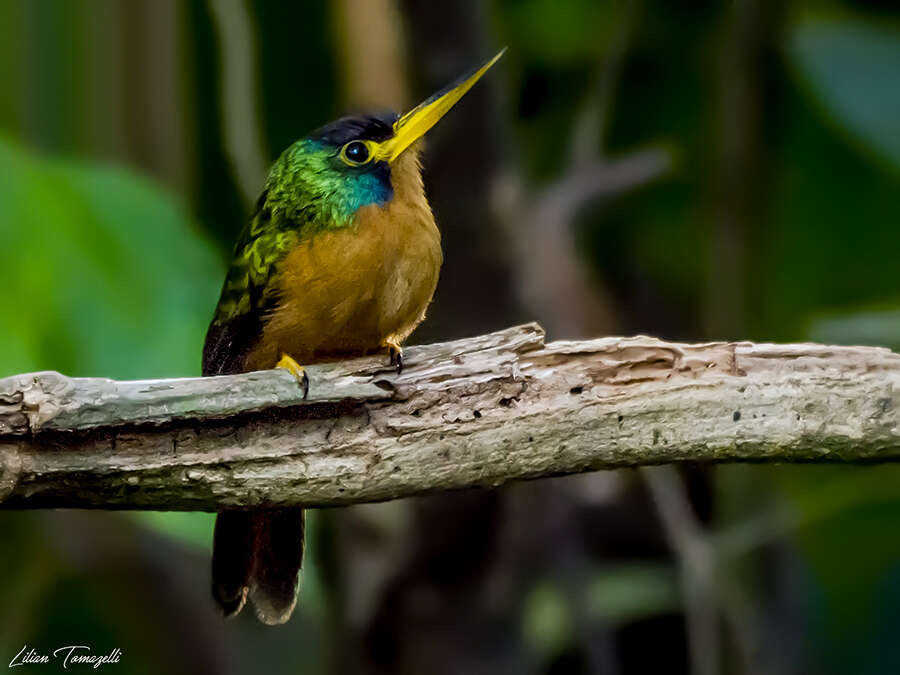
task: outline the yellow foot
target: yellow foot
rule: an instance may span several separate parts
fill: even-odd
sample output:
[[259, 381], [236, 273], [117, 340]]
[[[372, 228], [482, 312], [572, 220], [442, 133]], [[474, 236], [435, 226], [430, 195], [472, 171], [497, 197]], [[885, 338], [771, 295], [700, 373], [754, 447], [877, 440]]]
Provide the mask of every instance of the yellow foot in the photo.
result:
[[392, 365], [396, 364], [397, 374], [402, 373], [403, 367], [403, 351], [398, 341], [389, 338], [385, 343], [389, 350], [390, 359], [389, 363]]
[[277, 368], [283, 368], [293, 375], [303, 389], [303, 398], [307, 399], [309, 388], [309, 378], [304, 368], [300, 365], [290, 356], [286, 354], [282, 354], [281, 360], [276, 365]]

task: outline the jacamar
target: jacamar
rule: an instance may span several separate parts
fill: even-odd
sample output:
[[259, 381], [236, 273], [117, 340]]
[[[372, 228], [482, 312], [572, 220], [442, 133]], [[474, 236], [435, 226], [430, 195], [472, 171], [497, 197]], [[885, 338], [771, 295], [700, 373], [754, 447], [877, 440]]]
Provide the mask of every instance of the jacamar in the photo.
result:
[[[498, 61], [502, 52], [482, 66], [401, 116], [389, 113], [341, 118], [315, 131], [286, 149], [271, 168], [252, 218], [240, 234], [206, 340], [203, 355], [203, 375], [217, 375], [283, 367], [293, 372], [306, 391], [310, 383], [301, 365], [389, 350], [392, 363], [402, 368], [402, 343], [423, 319], [436, 287], [442, 259], [440, 234], [424, 191], [417, 141]], [[220, 511], [216, 520], [212, 569], [212, 594], [226, 616], [236, 615], [251, 597], [260, 620], [271, 625], [286, 622], [294, 609], [304, 548], [304, 512], [299, 507]]]

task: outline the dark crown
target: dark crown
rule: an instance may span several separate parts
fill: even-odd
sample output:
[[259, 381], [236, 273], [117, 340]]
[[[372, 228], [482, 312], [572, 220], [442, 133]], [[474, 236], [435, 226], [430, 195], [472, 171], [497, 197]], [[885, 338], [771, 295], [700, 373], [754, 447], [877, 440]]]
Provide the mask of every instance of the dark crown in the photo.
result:
[[319, 141], [334, 146], [341, 146], [353, 140], [370, 140], [378, 142], [383, 141], [393, 136], [393, 125], [399, 115], [391, 111], [371, 115], [361, 115], [344, 117], [330, 123], [316, 130], [309, 135], [310, 139]]

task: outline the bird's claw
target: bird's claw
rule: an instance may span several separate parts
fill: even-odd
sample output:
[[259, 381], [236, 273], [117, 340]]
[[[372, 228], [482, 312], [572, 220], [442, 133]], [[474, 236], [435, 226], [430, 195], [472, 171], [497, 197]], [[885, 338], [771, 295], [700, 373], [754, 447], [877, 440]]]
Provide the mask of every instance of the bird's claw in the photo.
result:
[[401, 374], [403, 369], [403, 353], [401, 348], [394, 345], [389, 345], [390, 365], [396, 365], [397, 375]]
[[310, 381], [305, 369], [290, 356], [282, 353], [282, 357], [276, 365], [277, 368], [283, 368], [293, 375], [302, 388], [303, 392], [303, 399], [307, 399], [310, 385]]

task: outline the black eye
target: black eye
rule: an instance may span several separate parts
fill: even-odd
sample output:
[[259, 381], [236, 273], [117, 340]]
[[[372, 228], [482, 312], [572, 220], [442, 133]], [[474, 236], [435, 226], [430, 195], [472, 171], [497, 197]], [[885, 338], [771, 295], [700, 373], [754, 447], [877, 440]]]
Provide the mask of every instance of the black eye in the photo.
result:
[[343, 155], [350, 163], [357, 164], [363, 164], [368, 161], [370, 155], [369, 150], [366, 144], [360, 141], [352, 141], [344, 146], [343, 151]]

